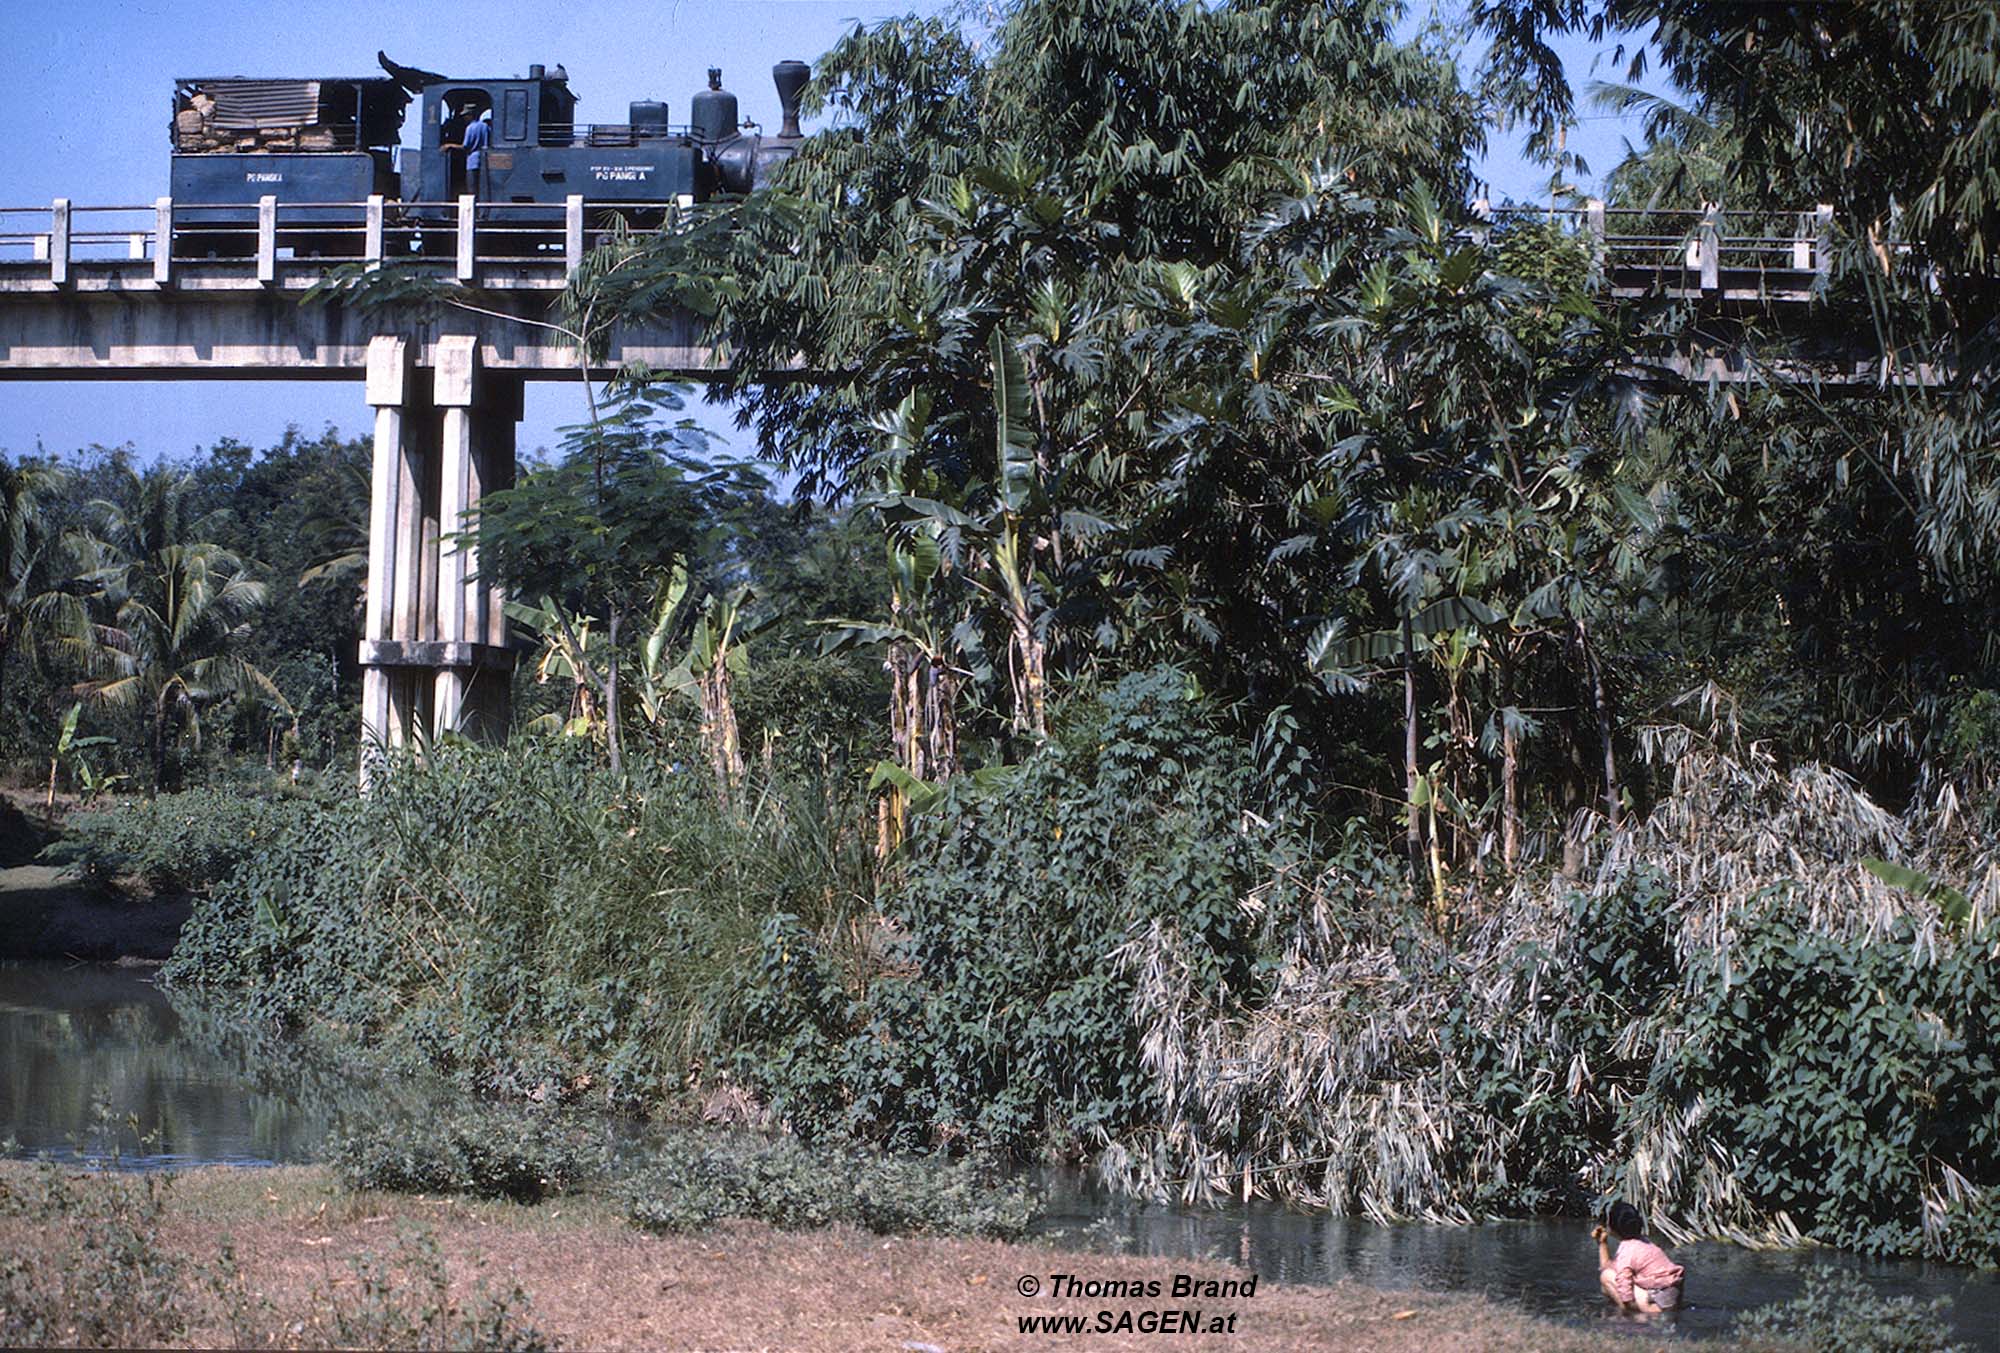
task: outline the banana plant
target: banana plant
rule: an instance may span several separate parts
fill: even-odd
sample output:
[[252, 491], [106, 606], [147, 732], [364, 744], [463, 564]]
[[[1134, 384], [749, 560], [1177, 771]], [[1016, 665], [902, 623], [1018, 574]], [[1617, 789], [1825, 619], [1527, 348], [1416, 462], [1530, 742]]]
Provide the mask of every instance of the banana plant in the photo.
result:
[[99, 774], [81, 753], [85, 748], [115, 744], [116, 739], [101, 735], [76, 736], [82, 705], [72, 705], [64, 718], [52, 759], [46, 805], [53, 808], [59, 766], [67, 766], [73, 783], [82, 789], [84, 802], [89, 803], [129, 777], [123, 774]]
[[863, 501], [883, 519], [891, 539], [892, 559], [897, 550], [959, 556], [964, 565], [960, 577], [997, 610], [1008, 632], [1007, 667], [1014, 730], [1041, 742], [1047, 736], [1046, 641], [1037, 621], [1037, 540], [1026, 523], [1043, 495], [1027, 366], [1020, 344], [996, 328], [987, 343], [992, 383], [995, 466], [992, 482], [976, 484], [961, 506], [904, 489], [897, 469], [901, 457], [924, 441], [931, 401], [920, 393], [906, 397], [891, 416], [874, 424], [889, 442], [887, 488]]
[[890, 720], [894, 757], [878, 765], [870, 787], [885, 790], [878, 812], [878, 855], [885, 860], [903, 839], [917, 786], [941, 784], [959, 771], [956, 699], [961, 682], [973, 674], [964, 666], [952, 627], [938, 618], [938, 581], [947, 571], [943, 536], [962, 515], [906, 492], [905, 463], [924, 438], [931, 410], [930, 396], [920, 391], [906, 396], [894, 411], [873, 420], [883, 445], [874, 467], [884, 489], [864, 502], [883, 522], [889, 598], [887, 622], [843, 618], [822, 622], [828, 631], [819, 645], [823, 654], [861, 645], [884, 645], [884, 667], [890, 678]]
[[528, 731], [557, 732], [564, 736], [598, 738], [604, 732], [604, 721], [597, 695], [605, 683], [596, 663], [602, 644], [588, 616], [572, 615], [554, 599], [544, 596], [538, 606], [511, 600], [504, 605], [508, 616], [533, 630], [542, 645], [534, 667], [538, 684], [567, 679], [574, 684], [568, 716], [546, 715], [527, 723]]
[[[745, 771], [733, 698], [733, 683], [749, 673], [748, 639], [769, 621], [749, 610], [755, 593], [746, 585], [726, 594], [712, 592], [695, 602], [686, 568], [676, 566], [655, 599], [652, 623], [643, 648], [638, 696], [640, 711], [655, 728], [666, 722], [669, 702], [676, 697], [690, 699], [700, 708], [700, 736], [716, 778], [718, 793], [727, 800], [741, 781]], [[686, 633], [685, 643], [673, 654], [676, 636]]]

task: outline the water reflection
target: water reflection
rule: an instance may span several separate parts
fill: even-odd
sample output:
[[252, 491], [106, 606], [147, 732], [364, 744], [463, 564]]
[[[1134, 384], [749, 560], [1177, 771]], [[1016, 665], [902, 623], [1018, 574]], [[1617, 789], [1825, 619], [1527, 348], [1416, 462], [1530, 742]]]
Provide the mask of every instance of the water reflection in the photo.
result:
[[[189, 1002], [177, 1004], [151, 982], [150, 970], [18, 961], [0, 964], [0, 1140], [13, 1139], [11, 1155], [101, 1158], [115, 1149], [125, 1164], [143, 1168], [199, 1163], [261, 1164], [302, 1162], [314, 1159], [328, 1130], [344, 1114], [381, 1109], [411, 1098], [408, 1088], [373, 1085], [303, 1057], [276, 1037], [243, 1027]], [[145, 1137], [127, 1125], [135, 1118]]]
[[1348, 1279], [1381, 1288], [1480, 1293], [1561, 1321], [1656, 1339], [1669, 1332], [1687, 1339], [1724, 1335], [1739, 1316], [1753, 1308], [1798, 1297], [1805, 1274], [1820, 1264], [1854, 1270], [1882, 1297], [1952, 1298], [1956, 1336], [1977, 1349], [2000, 1349], [2000, 1274], [1911, 1261], [1879, 1261], [1826, 1251], [1751, 1251], [1716, 1242], [1672, 1247], [1673, 1257], [1688, 1268], [1687, 1307], [1667, 1325], [1619, 1320], [1609, 1314], [1597, 1290], [1595, 1252], [1586, 1220], [1513, 1221], [1473, 1227], [1378, 1224], [1356, 1219], [1297, 1213], [1269, 1203], [1234, 1203], [1208, 1209], [1149, 1207], [1110, 1197], [1077, 1173], [1048, 1174], [1049, 1212], [1041, 1227], [1067, 1244], [1159, 1257], [1196, 1257], [1241, 1265], [1268, 1281], [1311, 1284]]

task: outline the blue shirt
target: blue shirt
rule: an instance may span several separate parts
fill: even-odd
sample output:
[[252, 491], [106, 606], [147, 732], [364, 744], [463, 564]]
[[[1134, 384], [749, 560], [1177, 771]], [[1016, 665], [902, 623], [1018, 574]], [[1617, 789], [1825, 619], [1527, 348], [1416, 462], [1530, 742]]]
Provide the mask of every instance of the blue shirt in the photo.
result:
[[466, 152], [466, 164], [468, 171], [479, 169], [482, 165], [483, 155], [490, 139], [490, 126], [485, 120], [475, 119], [466, 128], [463, 138], [463, 145]]

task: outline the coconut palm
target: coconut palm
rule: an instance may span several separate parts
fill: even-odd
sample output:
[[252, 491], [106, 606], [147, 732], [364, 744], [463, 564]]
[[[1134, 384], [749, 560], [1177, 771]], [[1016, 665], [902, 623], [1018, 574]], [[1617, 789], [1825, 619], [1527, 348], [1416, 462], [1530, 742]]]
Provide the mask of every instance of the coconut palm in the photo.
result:
[[36, 630], [59, 602], [51, 595], [48, 567], [53, 550], [44, 503], [64, 486], [66, 478], [57, 467], [29, 462], [16, 465], [0, 461], [0, 679], [4, 679], [5, 661], [16, 645], [33, 639]]
[[97, 525], [96, 534], [76, 533], [69, 542], [85, 577], [95, 586], [98, 621], [88, 638], [73, 636], [94, 673], [79, 693], [103, 704], [136, 709], [146, 729], [156, 788], [169, 787], [172, 750], [184, 736], [200, 747], [204, 712], [234, 696], [265, 699], [289, 714], [291, 707], [268, 677], [240, 656], [252, 619], [264, 604], [265, 590], [239, 555], [205, 539], [209, 522], [189, 515], [190, 475], [163, 465], [142, 473], [128, 471], [120, 501], [96, 500], [87, 508]]

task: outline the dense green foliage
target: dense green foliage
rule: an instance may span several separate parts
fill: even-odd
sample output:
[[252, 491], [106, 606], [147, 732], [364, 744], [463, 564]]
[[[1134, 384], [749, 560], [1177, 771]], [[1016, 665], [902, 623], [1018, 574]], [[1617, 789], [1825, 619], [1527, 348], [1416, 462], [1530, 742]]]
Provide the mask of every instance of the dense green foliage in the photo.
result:
[[1875, 1295], [1865, 1282], [1854, 1275], [1835, 1271], [1809, 1274], [1800, 1298], [1748, 1313], [1733, 1329], [1733, 1335], [1753, 1350], [1787, 1353], [1791, 1350], [1811, 1350], [1815, 1353], [1965, 1353], [1966, 1344], [1944, 1341], [1939, 1331], [1946, 1328], [1949, 1303], [1942, 1299], [1922, 1304], [1910, 1298], [1883, 1298]]
[[65, 709], [84, 702], [83, 734], [113, 738], [91, 761], [145, 783], [212, 778], [236, 760], [271, 766], [297, 759], [316, 769], [343, 763], [356, 743], [352, 704], [358, 697], [359, 545], [365, 535], [367, 483], [364, 446], [331, 433], [314, 440], [292, 435], [260, 454], [227, 438], [189, 461], [136, 469], [130, 448], [24, 461], [10, 475], [34, 474], [63, 490], [41, 492], [35, 566], [20, 585], [13, 651], [0, 654], [12, 670], [0, 708], [10, 762], [38, 767], [43, 778]]
[[623, 782], [597, 768], [587, 745], [559, 741], [524, 744], [508, 755], [437, 749], [428, 768], [409, 767], [368, 797], [332, 804], [288, 803], [275, 836], [201, 901], [163, 978], [184, 987], [238, 986], [251, 1013], [292, 1024], [332, 1020], [485, 1090], [645, 1106], [672, 1095], [708, 1051], [738, 1037], [736, 985], [767, 917], [784, 912], [831, 929], [865, 904], [871, 884], [866, 856], [829, 784], [770, 785], [720, 814], [705, 778], [650, 760]]
[[1235, 1000], [1256, 1000], [1260, 921], [1243, 903], [1283, 870], [1296, 841], [1246, 810], [1254, 782], [1244, 747], [1225, 736], [1185, 674], [1164, 669], [1132, 677], [1066, 712], [1045, 752], [1006, 777], [956, 781], [925, 822], [923, 848], [887, 897], [863, 1000], [807, 926], [776, 917], [764, 936], [762, 981], [749, 995], [753, 1026], [761, 1032], [748, 1067], [777, 1110], [802, 1132], [858, 1131], [910, 1146], [968, 1138], [1022, 1150], [1063, 1142], [1076, 1147], [1156, 1118], [1157, 1088], [1143, 1069], [1132, 1009], [1134, 977], [1115, 960], [1121, 946], [1160, 927], [1184, 936], [1201, 984]]
[[272, 844], [300, 809], [295, 800], [216, 789], [192, 789], [173, 795], [117, 802], [72, 817], [48, 858], [74, 867], [95, 880], [108, 881], [126, 875], [140, 877], [156, 888], [204, 895]]
[[1021, 1185], [995, 1181], [987, 1171], [973, 1162], [887, 1156], [825, 1144], [808, 1149], [789, 1139], [733, 1138], [708, 1133], [679, 1136], [656, 1144], [648, 1153], [648, 1164], [623, 1185], [628, 1217], [644, 1229], [666, 1232], [703, 1230], [726, 1218], [755, 1218], [786, 1229], [845, 1224], [882, 1234], [942, 1234], [1014, 1239], [1024, 1234], [1041, 1209], [1032, 1194]]
[[1680, 781], [1643, 830], [1618, 840], [1594, 882], [1528, 881], [1443, 932], [1412, 902], [1395, 865], [1358, 831], [1327, 855], [1245, 810], [1247, 767], [1210, 733], [1182, 684], [1160, 674], [1128, 680], [1062, 721], [1050, 748], [1003, 783], [960, 782], [926, 820], [919, 854], [882, 907], [892, 926], [865, 976], [783, 921], [767, 931], [757, 1025], [778, 1041], [745, 1054], [747, 1074], [801, 1131], [861, 1130], [899, 1141], [997, 1140], [1021, 1148], [1108, 1149], [1108, 1167], [1143, 1189], [1196, 1195], [1250, 1171], [1255, 1191], [1377, 1216], [1473, 1217], [1590, 1209], [1607, 1194], [1640, 1200], [1671, 1234], [1804, 1235], [1874, 1253], [1916, 1253], [1987, 1265], [2000, 1258], [1992, 1103], [2000, 1095], [1993, 924], [1960, 936], [1934, 904], [1893, 892], [1868, 865], [1875, 854], [1911, 851], [1908, 833], [1835, 776], [1781, 773], [1677, 742]]
[[555, 1112], [499, 1108], [461, 1113], [417, 1126], [409, 1122], [379, 1122], [336, 1132], [327, 1142], [325, 1155], [348, 1189], [463, 1195], [531, 1203], [600, 1179], [609, 1167], [609, 1150], [601, 1135]]

